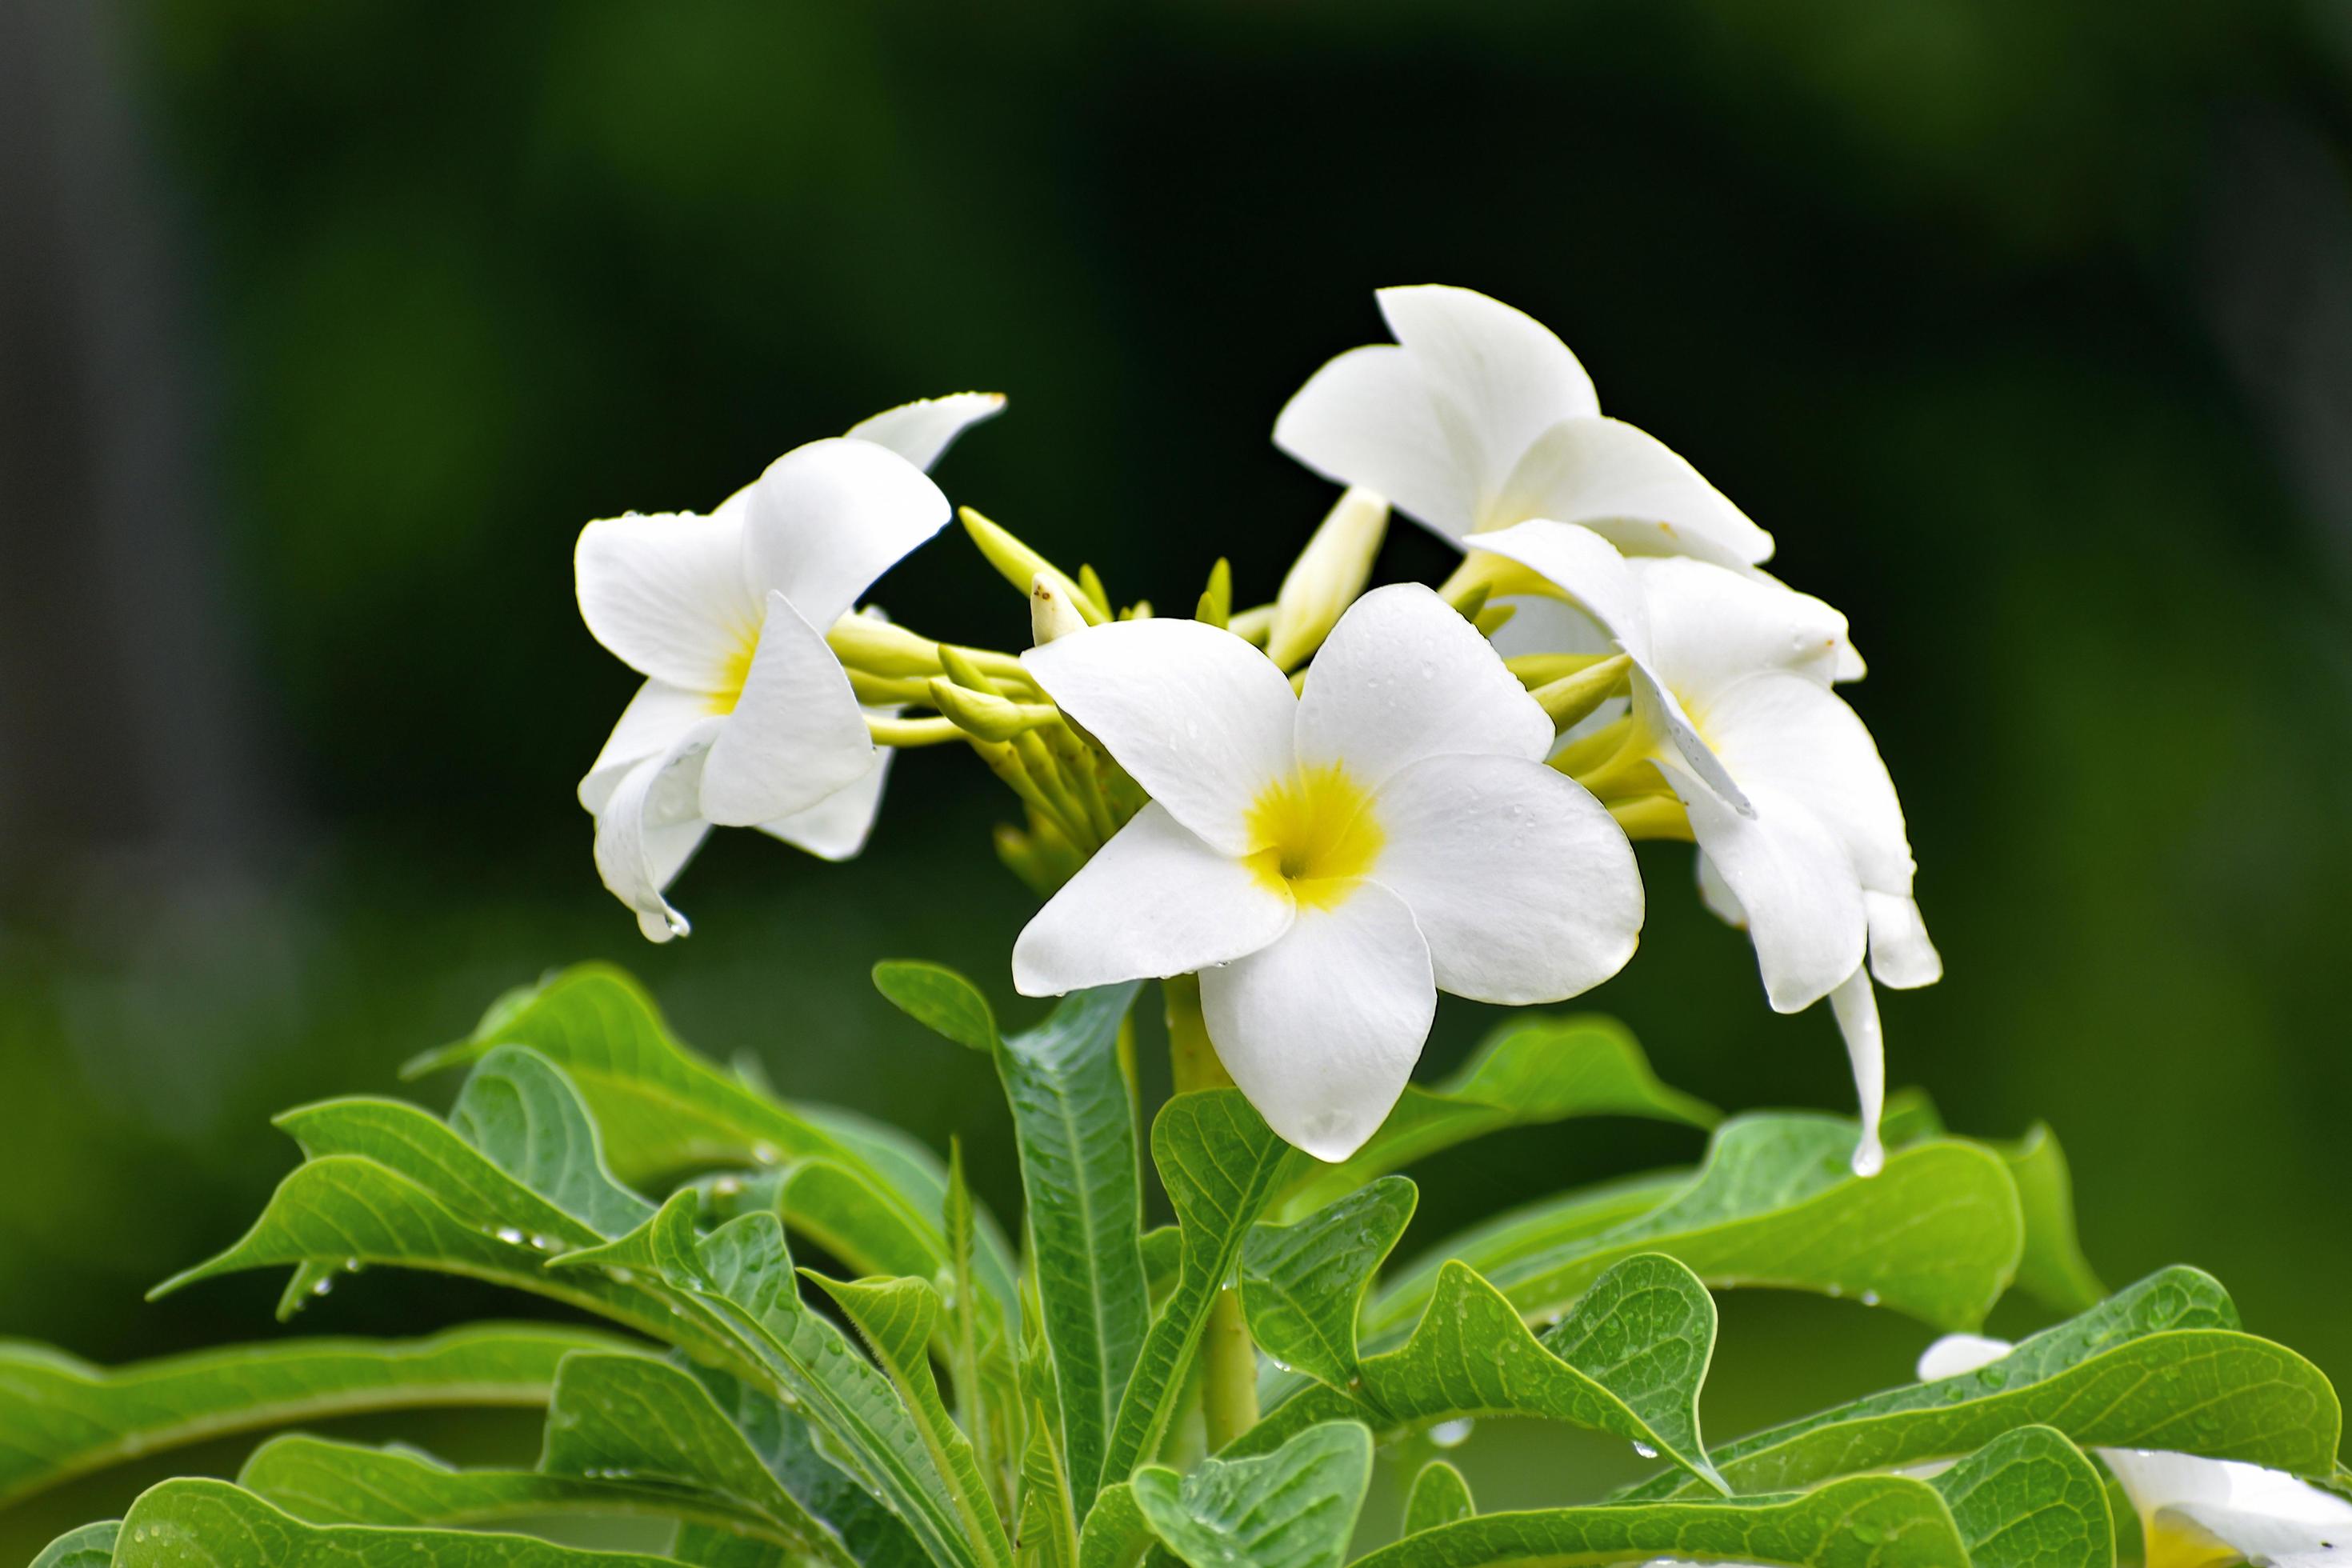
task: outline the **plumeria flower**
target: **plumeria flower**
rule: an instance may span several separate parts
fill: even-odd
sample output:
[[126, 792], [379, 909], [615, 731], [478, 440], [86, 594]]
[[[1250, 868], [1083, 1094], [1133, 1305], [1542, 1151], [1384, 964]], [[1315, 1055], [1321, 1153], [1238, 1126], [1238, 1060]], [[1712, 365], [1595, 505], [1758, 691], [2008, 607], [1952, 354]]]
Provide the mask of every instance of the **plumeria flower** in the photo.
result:
[[[1763, 576], [1755, 565], [1772, 554], [1773, 539], [1672, 450], [1632, 425], [1601, 416], [1591, 381], [1571, 351], [1542, 323], [1507, 305], [1468, 289], [1431, 285], [1381, 289], [1375, 296], [1397, 342], [1350, 349], [1321, 368], [1280, 412], [1273, 437], [1279, 447], [1327, 478], [1375, 491], [1433, 531], [1467, 551], [1485, 548], [1485, 534], [1536, 521], [1583, 526], [1630, 555], [1687, 556]], [[1517, 614], [1500, 639], [1508, 651], [1558, 651], [1568, 628], [1545, 601], [1507, 596]], [[1864, 670], [1840, 628], [1837, 678], [1858, 679]]]
[[1199, 973], [1207, 1030], [1227, 1071], [1279, 1134], [1325, 1161], [1344, 1160], [1376, 1130], [1402, 1090], [1433, 1022], [1437, 990], [1503, 1005], [1572, 997], [1616, 973], [1634, 950], [1644, 905], [1628, 839], [1591, 795], [1542, 763], [1554, 740], [1551, 723], [1477, 632], [1424, 586], [1399, 584], [1364, 595], [1338, 620], [1297, 696], [1278, 668], [1244, 638], [1202, 622], [1157, 618], [1115, 623], [1063, 637], [1022, 657], [1042, 688], [1153, 797], [1027, 925], [1013, 952], [1014, 984], [1025, 994], [1052, 994], [1132, 979]]
[[[2287, 1474], [2251, 1464], [2148, 1450], [2103, 1448], [2095, 1451], [2121, 1485], [2141, 1521], [2147, 1568], [2205, 1568], [2242, 1562], [2258, 1568], [2316, 1568], [2352, 1560], [2352, 1502]], [[1975, 1372], [2006, 1355], [2012, 1347], [2005, 1342], [1962, 1334], [1939, 1340], [1922, 1355], [1917, 1373], [1923, 1382]]]
[[579, 601], [591, 633], [646, 679], [578, 788], [581, 803], [596, 817], [595, 858], [605, 886], [633, 910], [646, 938], [662, 942], [689, 929], [664, 895], [713, 825], [751, 826], [826, 858], [845, 858], [861, 849], [877, 808], [888, 754], [875, 746], [845, 671], [824, 635], [884, 571], [941, 528], [950, 512], [945, 497], [923, 472], [963, 428], [1002, 408], [998, 395], [966, 394], [906, 405], [787, 454], [709, 516], [682, 513], [599, 520], [583, 530], [574, 556]]
[[1680, 811], [1701, 851], [1700, 879], [1710, 909], [1750, 932], [1771, 1006], [1794, 1013], [1829, 996], [1852, 1057], [1865, 1131], [1855, 1168], [1874, 1171], [1882, 1157], [1875, 1132], [1884, 1090], [1883, 1046], [1871, 976], [1901, 989], [1934, 983], [1942, 968], [1912, 895], [1915, 868], [1895, 786], [1862, 720], [1832, 691], [1845, 622], [1828, 605], [1778, 584], [1689, 558], [1626, 559], [1596, 532], [1540, 521], [1497, 531], [1482, 546], [1528, 568], [1555, 586], [1631, 658], [1633, 705], [1615, 754], [1584, 777], [1614, 796], [1603, 775], [1629, 794], [1660, 782], [1671, 795], [1650, 804]]

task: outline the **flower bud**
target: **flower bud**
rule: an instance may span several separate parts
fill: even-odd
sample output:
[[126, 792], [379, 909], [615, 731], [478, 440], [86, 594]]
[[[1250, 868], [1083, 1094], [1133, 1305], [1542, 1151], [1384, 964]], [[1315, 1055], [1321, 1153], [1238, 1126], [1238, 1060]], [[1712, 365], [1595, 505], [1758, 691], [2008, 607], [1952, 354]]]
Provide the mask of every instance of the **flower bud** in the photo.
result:
[[1087, 623], [1072, 605], [1070, 599], [1046, 573], [1039, 572], [1033, 576], [1030, 588], [1031, 621], [1034, 645], [1041, 647], [1062, 637], [1086, 629]]
[[1279, 589], [1266, 647], [1267, 655], [1283, 669], [1291, 669], [1312, 654], [1364, 586], [1385, 533], [1389, 509], [1385, 499], [1372, 491], [1353, 486], [1345, 491], [1297, 559]]
[[1040, 575], [1049, 580], [1089, 626], [1102, 624], [1110, 618], [1105, 607], [1091, 601], [1079, 584], [1014, 535], [967, 506], [957, 513], [969, 536], [993, 567], [1017, 587], [1029, 588]]
[[934, 706], [959, 729], [983, 741], [1003, 742], [1026, 731], [1055, 721], [1059, 710], [1049, 704], [1020, 702], [959, 686], [941, 677], [930, 681], [930, 698]]
[[1621, 654], [1595, 658], [1582, 668], [1530, 689], [1530, 693], [1550, 717], [1558, 732], [1563, 733], [1591, 715], [1609, 700], [1626, 693], [1631, 660], [1626, 655]]

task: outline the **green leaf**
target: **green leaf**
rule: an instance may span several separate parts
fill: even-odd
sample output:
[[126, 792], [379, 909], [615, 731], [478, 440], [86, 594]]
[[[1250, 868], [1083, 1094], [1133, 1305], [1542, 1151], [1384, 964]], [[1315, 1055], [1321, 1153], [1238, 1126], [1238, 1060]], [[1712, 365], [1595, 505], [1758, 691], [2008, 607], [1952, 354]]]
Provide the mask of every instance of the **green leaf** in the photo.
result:
[[1427, 1310], [1405, 1347], [1362, 1362], [1360, 1396], [1388, 1427], [1485, 1416], [1526, 1416], [1562, 1421], [1617, 1435], [1669, 1459], [1706, 1483], [1721, 1487], [1700, 1438], [1696, 1399], [1711, 1358], [1717, 1319], [1710, 1296], [1692, 1273], [1667, 1257], [1650, 1255], [1628, 1259], [1604, 1275], [1568, 1316], [1538, 1341], [1500, 1293], [1465, 1265], [1446, 1264]]
[[1080, 1533], [1077, 1551], [1077, 1568], [1133, 1568], [1155, 1540], [1151, 1529], [1137, 1502], [1130, 1483], [1122, 1481], [1102, 1488]]
[[580, 1354], [563, 1363], [551, 1403], [539, 1469], [548, 1476], [630, 1480], [688, 1488], [722, 1501], [730, 1514], [758, 1521], [767, 1538], [827, 1562], [846, 1564], [850, 1560], [835, 1531], [783, 1484], [701, 1381], [680, 1368], [645, 1358]]
[[1017, 1446], [1014, 1420], [1018, 1408], [1018, 1396], [1009, 1342], [1000, 1321], [983, 1312], [975, 1298], [972, 1271], [975, 1212], [965, 1180], [960, 1144], [951, 1141], [949, 1187], [942, 1215], [950, 1254], [947, 1339], [949, 1362], [959, 1413], [971, 1441], [976, 1463], [1001, 1520], [1016, 1519], [1004, 1467], [997, 1456], [1010, 1456]]
[[[2015, 1186], [2001, 1158], [1979, 1145], [1955, 1140], [1928, 1140], [1892, 1152], [1879, 1175], [1860, 1179], [1849, 1170], [1854, 1124], [1842, 1119], [1796, 1113], [1737, 1117], [1718, 1130], [1705, 1163], [1682, 1190], [1646, 1212], [1596, 1232], [1594, 1199], [1576, 1194], [1448, 1244], [1378, 1295], [1365, 1314], [1365, 1335], [1375, 1342], [1418, 1313], [1444, 1260], [1460, 1259], [1491, 1280], [1526, 1317], [1543, 1317], [1564, 1309], [1605, 1268], [1636, 1252], [1660, 1252], [1676, 1258], [1714, 1288], [1763, 1286], [1853, 1296], [1951, 1331], [1977, 1326], [2008, 1284], [2021, 1255], [2023, 1229]], [[1562, 1221], [1555, 1233], [1545, 1222], [1553, 1213]]]
[[449, 1405], [537, 1406], [547, 1403], [562, 1358], [577, 1351], [614, 1349], [614, 1340], [583, 1331], [517, 1325], [477, 1327], [415, 1341], [310, 1339], [200, 1352], [102, 1369], [47, 1348], [20, 1342], [0, 1344], [0, 1503], [123, 1460], [223, 1435], [359, 1412]]
[[1969, 1568], [1967, 1552], [1950, 1514], [1934, 1488], [1916, 1479], [1884, 1476], [1845, 1479], [1798, 1497], [1602, 1506], [1480, 1515], [1424, 1531], [1360, 1559], [1354, 1568], [1479, 1568], [1502, 1564], [1564, 1568], [1665, 1558], [1816, 1568]]
[[55, 1540], [31, 1562], [30, 1568], [110, 1568], [121, 1527], [120, 1521], [108, 1521], [82, 1526]]
[[1931, 1480], [1953, 1513], [1974, 1568], [2113, 1568], [2116, 1558], [2114, 1532], [2104, 1478], [2092, 1462], [2057, 1430], [2033, 1425], [2009, 1432]]
[[1404, 1510], [1402, 1532], [1406, 1537], [1475, 1516], [1475, 1510], [1467, 1481], [1457, 1468], [1443, 1459], [1432, 1459], [1423, 1466], [1411, 1486]]
[[423, 1563], [436, 1568], [661, 1568], [661, 1559], [633, 1553], [604, 1553], [558, 1546], [529, 1537], [466, 1531], [305, 1524], [235, 1486], [215, 1479], [184, 1479], [163, 1482], [140, 1496], [121, 1523], [113, 1568], [189, 1568], [193, 1564], [243, 1568], [314, 1568], [324, 1563], [341, 1568], [413, 1568]]
[[558, 1068], [540, 1054], [516, 1046], [499, 1046], [483, 1054], [468, 1075], [447, 1120], [453, 1131], [521, 1184], [606, 1237], [622, 1234], [646, 1219], [655, 1206], [619, 1184], [607, 1168], [597, 1132], [577, 1091]]
[[955, 1426], [940, 1394], [927, 1348], [938, 1331], [941, 1310], [937, 1292], [926, 1279], [902, 1278], [839, 1282], [804, 1269], [802, 1274], [829, 1294], [865, 1341], [913, 1416], [934, 1466], [947, 1481], [969, 1536], [989, 1563], [1010, 1568], [1013, 1552], [968, 1436]]
[[[1989, 1145], [2006, 1161], [2018, 1190], [2024, 1225], [2024, 1243], [2014, 1285], [2053, 1310], [2070, 1314], [2089, 1309], [2107, 1293], [2081, 1251], [2076, 1230], [2071, 1177], [2065, 1158], [2049, 1127], [2037, 1122], [2020, 1141]], [[1925, 1090], [1910, 1086], [1889, 1094], [1881, 1123], [1882, 1135], [1889, 1149], [1947, 1134], [1940, 1114]]]
[[793, 1559], [788, 1552], [769, 1542], [734, 1534], [709, 1526], [689, 1524], [681, 1527], [671, 1546], [669, 1558], [699, 1568], [793, 1568]]
[[[526, 1045], [560, 1067], [585, 1100], [603, 1136], [604, 1152], [622, 1182], [650, 1186], [691, 1170], [730, 1166], [752, 1167], [820, 1159], [866, 1175], [889, 1196], [901, 1226], [937, 1236], [946, 1182], [941, 1163], [904, 1134], [842, 1110], [779, 1102], [688, 1049], [676, 1038], [648, 995], [631, 977], [609, 965], [589, 964], [568, 969], [534, 989], [509, 994], [491, 1008], [470, 1038], [418, 1057], [403, 1069], [409, 1078], [477, 1060], [500, 1044]], [[977, 1271], [992, 1301], [1009, 1312], [1016, 1274], [1010, 1249], [985, 1226]], [[894, 1271], [879, 1258], [864, 1257], [856, 1236], [818, 1238], [827, 1250], [859, 1270]]]
[[1075, 1568], [1078, 1561], [1077, 1516], [1070, 1479], [1055, 1438], [1056, 1428], [1044, 1402], [1033, 1398], [1030, 1404], [1029, 1436], [1021, 1461], [1022, 1492], [1017, 1531], [1022, 1568]]
[[2071, 1174], [2065, 1157], [2053, 1131], [2039, 1122], [2015, 1143], [1999, 1147], [2017, 1188], [2024, 1223], [2024, 1247], [2016, 1275], [2016, 1285], [2054, 1311], [2073, 1313], [2086, 1310], [2105, 1297], [2105, 1289], [2081, 1250], [2076, 1229]]
[[[814, 1538], [781, 1531], [771, 1521], [748, 1508], [706, 1492], [618, 1477], [596, 1479], [526, 1470], [458, 1469], [414, 1449], [352, 1445], [302, 1436], [276, 1437], [255, 1452], [236, 1479], [239, 1486], [298, 1520], [312, 1525], [356, 1524], [406, 1528], [467, 1528], [554, 1516], [647, 1516], [695, 1521], [796, 1551], [817, 1550]], [[856, 1568], [835, 1544], [821, 1555], [841, 1568]]]
[[[524, 1237], [541, 1252], [593, 1244], [638, 1224], [653, 1206], [618, 1184], [604, 1166], [594, 1129], [575, 1090], [551, 1062], [518, 1047], [502, 1047], [486, 1055], [471, 1074], [446, 1124], [411, 1104], [369, 1098], [334, 1100], [296, 1109], [276, 1119], [311, 1160], [341, 1154], [364, 1157], [411, 1178], [456, 1215], [493, 1234]], [[320, 1258], [300, 1265], [281, 1302], [281, 1320], [331, 1283], [339, 1260]]]
[[845, 1543], [851, 1557], [864, 1568], [928, 1568], [930, 1561], [908, 1527], [863, 1485], [820, 1451], [818, 1436], [804, 1418], [753, 1385], [709, 1368], [687, 1365], [682, 1368], [700, 1384], [771, 1471], [812, 1515], [825, 1522]]
[[1044, 1333], [1055, 1366], [1062, 1434], [1058, 1450], [1076, 1513], [1082, 1517], [1101, 1480], [1108, 1436], [1150, 1320], [1140, 1250], [1141, 1192], [1132, 1100], [1115, 1055], [1116, 1036], [1136, 993], [1133, 984], [1080, 992], [1064, 999], [1040, 1026], [1007, 1038], [997, 1035], [984, 1002], [958, 975], [935, 966], [899, 963], [877, 967], [875, 979], [886, 996], [920, 1020], [993, 1057], [1013, 1115], [1026, 1202], [1025, 1220]]
[[998, 1028], [985, 998], [964, 977], [943, 966], [919, 961], [894, 961], [876, 964], [871, 976], [877, 990], [901, 1010], [945, 1037], [986, 1055], [993, 1055], [999, 1041]]
[[564, 1255], [549, 1262], [555, 1270], [618, 1269], [655, 1281], [670, 1307], [700, 1332], [725, 1344], [730, 1363], [749, 1369], [743, 1375], [806, 1417], [830, 1441], [832, 1457], [900, 1519], [939, 1563], [978, 1568], [982, 1559], [964, 1531], [953, 1489], [931, 1459], [919, 1425], [886, 1376], [853, 1348], [835, 1325], [808, 1310], [800, 1300], [782, 1225], [772, 1212], [745, 1215], [698, 1238], [693, 1194], [681, 1191], [641, 1228], [597, 1251]]
[[[604, 1316], [656, 1339], [688, 1346], [706, 1357], [724, 1359], [725, 1345], [696, 1335], [662, 1296], [625, 1273], [583, 1270], [550, 1274], [545, 1238], [506, 1224], [489, 1230], [452, 1212], [431, 1191], [373, 1160], [348, 1155], [312, 1158], [286, 1177], [248, 1234], [222, 1254], [164, 1282], [150, 1293], [152, 1300], [209, 1278], [257, 1268], [318, 1265], [316, 1289], [331, 1282], [334, 1268], [393, 1266], [459, 1275], [529, 1291]], [[587, 1256], [596, 1248], [582, 1248], [569, 1256]]]
[[[2236, 1331], [2236, 1311], [2218, 1284], [2196, 1269], [2174, 1267], [2151, 1276], [2087, 1312], [2021, 1342], [2008, 1355], [1974, 1373], [1882, 1393], [1722, 1446], [1715, 1455], [1722, 1472], [1742, 1491], [1804, 1486], [1829, 1476], [1964, 1456], [2016, 1426], [2050, 1426], [2081, 1447], [2147, 1447], [2246, 1461], [2298, 1473], [2325, 1474], [2333, 1467], [2342, 1423], [2337, 1398], [2322, 1373], [2293, 1352]], [[1680, 1478], [1666, 1475], [1628, 1495], [1658, 1498], [1689, 1489]]]
[[1270, 1455], [1236, 1460], [1206, 1459], [1186, 1476], [1156, 1465], [1138, 1470], [1132, 1483], [1133, 1500], [1160, 1542], [1192, 1568], [1339, 1568], [1369, 1485], [1373, 1443], [1366, 1428], [1355, 1423], [1333, 1423], [1303, 1431]]
[[1152, 1124], [1152, 1156], [1178, 1217], [1182, 1249], [1177, 1283], [1155, 1316], [1118, 1409], [1101, 1473], [1122, 1479], [1143, 1459], [1156, 1453], [1176, 1411], [1185, 1377], [1217, 1293], [1234, 1274], [1246, 1234], [1270, 1200], [1292, 1151], [1234, 1089], [1178, 1094], [1165, 1104]]
[[1369, 1280], [1393, 1247], [1414, 1212], [1418, 1190], [1405, 1176], [1384, 1176], [1290, 1226], [1254, 1225], [1244, 1241], [1240, 1286], [1245, 1315], [1259, 1346], [1276, 1363], [1343, 1389], [1357, 1376], [1358, 1320]]
[[1610, 1115], [1641, 1116], [1711, 1128], [1720, 1118], [1712, 1107], [1660, 1083], [1631, 1034], [1613, 1019], [1594, 1016], [1521, 1017], [1496, 1028], [1459, 1069], [1433, 1086], [1410, 1085], [1381, 1127], [1359, 1152], [1339, 1164], [1308, 1166], [1284, 1195], [1284, 1213], [1294, 1216], [1327, 1205], [1374, 1178], [1444, 1149], [1507, 1127], [1548, 1124], [1572, 1118]]

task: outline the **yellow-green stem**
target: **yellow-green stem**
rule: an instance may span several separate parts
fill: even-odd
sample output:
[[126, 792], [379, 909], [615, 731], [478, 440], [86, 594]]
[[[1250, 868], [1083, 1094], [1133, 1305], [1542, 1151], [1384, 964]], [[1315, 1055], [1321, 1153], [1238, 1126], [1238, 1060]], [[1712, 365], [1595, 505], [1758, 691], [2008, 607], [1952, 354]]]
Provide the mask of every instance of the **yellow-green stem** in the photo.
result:
[[[1213, 1454], [1257, 1424], [1256, 1355], [1236, 1291], [1224, 1288], [1213, 1303], [1203, 1336], [1201, 1384], [1207, 1447]], [[1214, 1052], [1202, 1013], [1198, 977], [1185, 974], [1162, 982], [1174, 1089], [1179, 1093], [1232, 1086], [1232, 1079]]]

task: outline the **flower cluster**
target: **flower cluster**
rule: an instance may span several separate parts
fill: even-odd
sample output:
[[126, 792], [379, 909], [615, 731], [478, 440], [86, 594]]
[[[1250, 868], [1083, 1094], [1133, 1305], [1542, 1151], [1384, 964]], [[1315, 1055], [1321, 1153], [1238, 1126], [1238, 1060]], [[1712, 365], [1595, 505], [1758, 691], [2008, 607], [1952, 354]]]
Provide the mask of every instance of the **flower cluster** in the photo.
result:
[[[753, 826], [829, 858], [855, 854], [873, 821], [890, 747], [964, 741], [1021, 796], [1027, 820], [1000, 836], [999, 852], [1048, 900], [1014, 948], [1015, 985], [1032, 995], [1193, 973], [1218, 1059], [1279, 1133], [1324, 1160], [1345, 1159], [1380, 1127], [1423, 1047], [1439, 991], [1507, 1005], [1566, 1000], [1612, 976], [1633, 953], [1645, 907], [1632, 840], [1690, 840], [1706, 906], [1751, 935], [1769, 1005], [1792, 1013], [1828, 997], [1849, 1047], [1865, 1126], [1854, 1167], [1876, 1169], [1883, 1052], [1873, 983], [1909, 988], [1941, 974], [1913, 895], [1914, 867], [1898, 799], [1868, 731], [1834, 689], [1864, 674], [1841, 614], [1765, 573], [1772, 538], [1661, 442], [1601, 413], [1591, 381], [1569, 348], [1531, 317], [1473, 291], [1433, 285], [1380, 292], [1394, 342], [1349, 350], [1315, 374], [1279, 415], [1276, 444], [1346, 489], [1269, 604], [1236, 611], [1223, 561], [1189, 620], [1116, 605], [1091, 568], [1068, 574], [977, 512], [962, 521], [992, 566], [1032, 597], [1032, 647], [1017, 655], [935, 643], [856, 605], [880, 573], [946, 524], [950, 508], [925, 472], [957, 433], [1003, 403], [975, 393], [905, 406], [789, 454], [709, 516], [626, 517], [590, 524], [576, 559], [583, 615], [600, 641], [648, 679], [581, 786], [604, 881], [656, 942], [686, 931], [666, 891], [712, 825]], [[1367, 586], [1391, 507], [1464, 551], [1444, 584]]]

